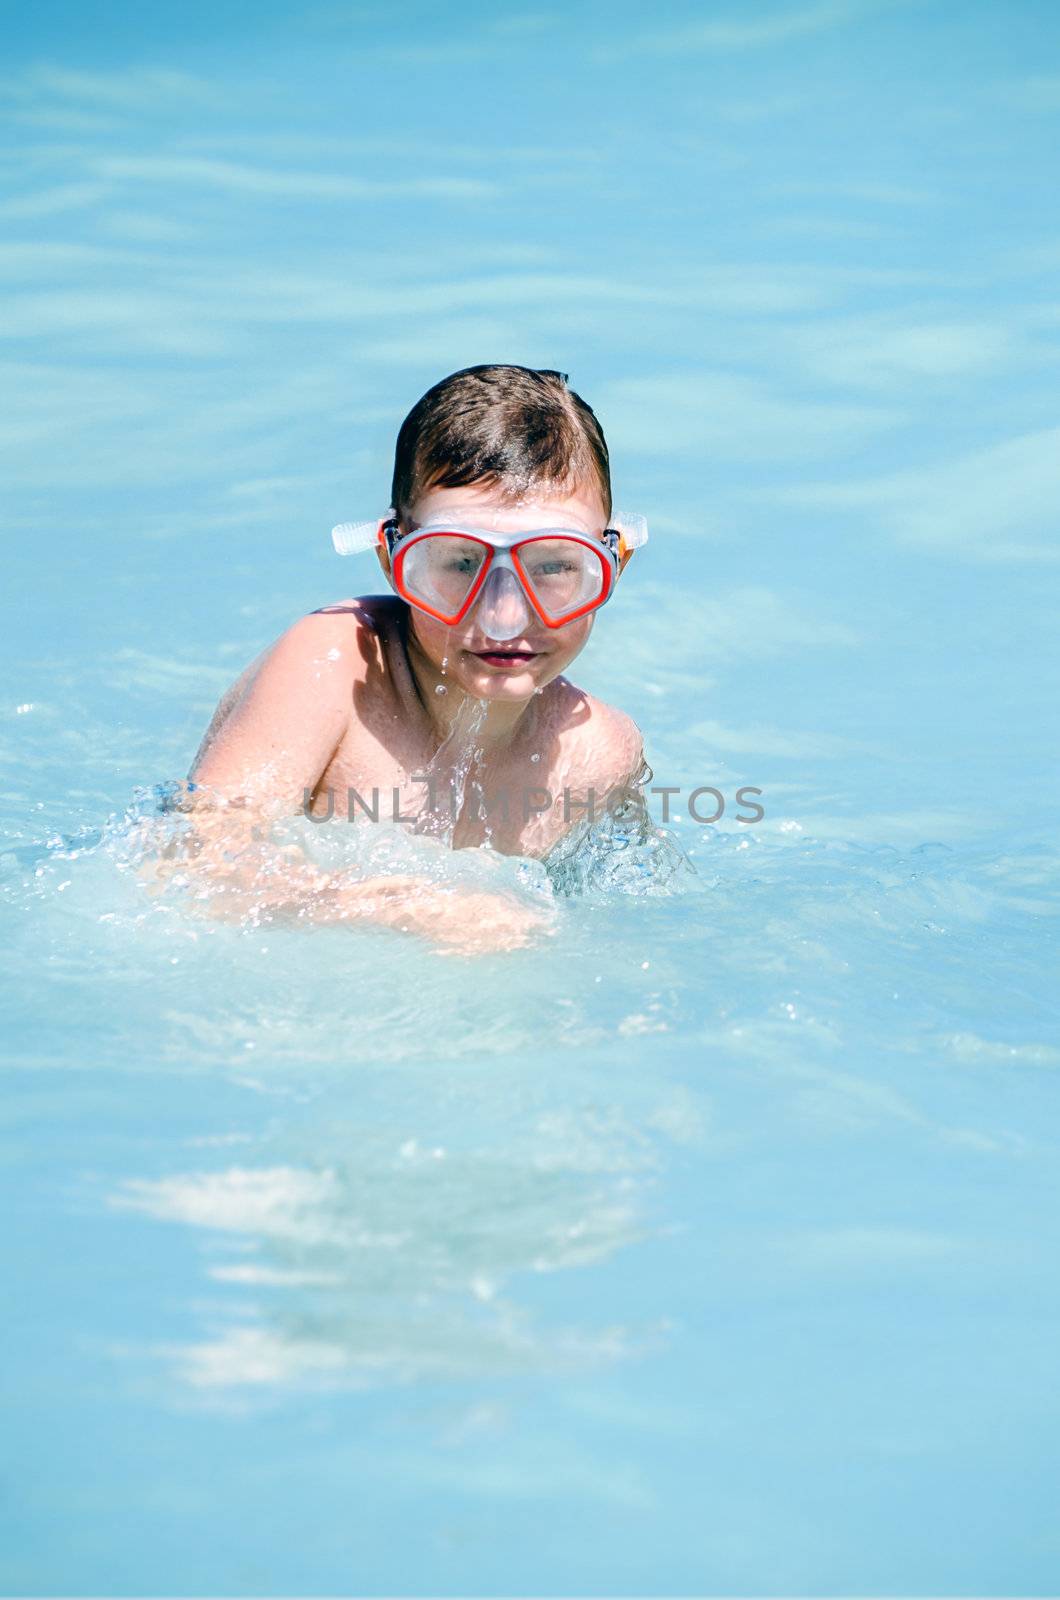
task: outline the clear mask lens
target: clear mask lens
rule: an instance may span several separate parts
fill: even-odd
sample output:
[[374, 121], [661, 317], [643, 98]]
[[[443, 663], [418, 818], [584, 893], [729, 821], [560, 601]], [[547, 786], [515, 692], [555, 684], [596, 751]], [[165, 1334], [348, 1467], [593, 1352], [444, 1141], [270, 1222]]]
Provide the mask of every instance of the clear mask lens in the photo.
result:
[[513, 550], [513, 559], [540, 609], [549, 620], [556, 621], [600, 600], [606, 587], [607, 571], [601, 558], [593, 551], [573, 540], [559, 537], [531, 540]]
[[409, 596], [444, 616], [455, 617], [463, 607], [489, 556], [489, 547], [479, 541], [452, 534], [437, 534], [414, 541], [400, 557], [400, 578]]
[[411, 540], [395, 558], [395, 582], [406, 598], [443, 620], [455, 620], [473, 599], [472, 619], [486, 637], [502, 643], [518, 636], [533, 622], [536, 612], [554, 626], [598, 604], [606, 597], [610, 572], [604, 552], [563, 535], [532, 537], [492, 556], [492, 545], [469, 534], [439, 531]]

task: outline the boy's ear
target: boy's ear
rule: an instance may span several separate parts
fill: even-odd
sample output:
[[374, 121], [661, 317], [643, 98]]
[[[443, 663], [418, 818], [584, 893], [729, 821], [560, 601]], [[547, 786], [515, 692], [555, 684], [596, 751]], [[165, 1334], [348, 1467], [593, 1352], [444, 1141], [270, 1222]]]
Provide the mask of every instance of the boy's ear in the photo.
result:
[[380, 519], [378, 530], [378, 540], [375, 549], [382, 571], [389, 581], [391, 573], [391, 562], [390, 551], [384, 529], [388, 523], [396, 518], [396, 513], [393, 507], [390, 507], [385, 518]]

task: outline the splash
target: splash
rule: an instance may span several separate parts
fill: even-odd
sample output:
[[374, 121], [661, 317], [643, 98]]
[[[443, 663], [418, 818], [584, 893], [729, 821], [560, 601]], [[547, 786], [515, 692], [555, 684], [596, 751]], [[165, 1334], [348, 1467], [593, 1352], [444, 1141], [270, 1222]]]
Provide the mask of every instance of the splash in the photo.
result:
[[674, 892], [685, 878], [697, 875], [694, 864], [671, 830], [652, 823], [643, 790], [655, 774], [644, 761], [622, 804], [606, 810], [602, 818], [588, 818], [561, 839], [545, 857], [544, 866], [555, 894], [569, 896], [599, 893], [653, 894]]
[[[461, 813], [471, 797], [478, 816], [486, 822], [487, 841], [492, 837], [485, 806], [485, 792], [479, 777], [484, 752], [478, 738], [486, 722], [489, 706], [487, 700], [468, 697], [461, 703], [448, 733], [421, 773], [415, 776], [429, 781], [424, 787], [425, 804], [412, 829], [417, 833], [427, 835], [452, 848], [457, 823]], [[435, 798], [435, 804], [429, 803], [432, 793]]]

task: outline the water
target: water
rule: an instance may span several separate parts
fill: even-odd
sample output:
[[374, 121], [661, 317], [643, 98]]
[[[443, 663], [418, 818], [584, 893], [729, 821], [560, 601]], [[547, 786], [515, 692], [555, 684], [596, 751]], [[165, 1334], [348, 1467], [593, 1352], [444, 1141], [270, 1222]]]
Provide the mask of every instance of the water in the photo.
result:
[[[6, 929], [5, 1274], [13, 1296], [5, 1372], [13, 1460], [5, 1582], [19, 1592], [506, 1592], [616, 1593], [894, 1587], [913, 1564], [927, 1587], [991, 1588], [1049, 1564], [1057, 1225], [1055, 985], [1042, 934], [1056, 925], [1057, 850], [1050, 843], [878, 845], [751, 828], [682, 833], [694, 868], [652, 877], [654, 843], [597, 849], [592, 871], [581, 847], [558, 870], [559, 932], [531, 951], [453, 962], [389, 930], [211, 924], [139, 882], [124, 818], [105, 827], [13, 844], [1, 858]], [[487, 866], [515, 892], [541, 894], [541, 869], [471, 851], [448, 869], [469, 884]], [[427, 848], [395, 837], [374, 851]], [[113, 1518], [131, 1519], [116, 1555]], [[326, 831], [297, 820], [312, 846]]]
[[[364, 7], [132, 8], [21, 8], [8, 29], [3, 180], [5, 587], [0, 696], [2, 1346], [0, 1589], [21, 1594], [1042, 1594], [1057, 1590], [1060, 1052], [1058, 968], [1055, 154], [1057, 17], [1040, 4], [727, 8], [581, 5], [504, 17], [476, 5], [372, 17]], [[599, 414], [611, 447], [616, 504], [644, 512], [650, 528], [570, 676], [639, 722], [655, 786], [652, 831], [619, 817], [539, 867], [370, 828], [358, 843], [292, 819], [307, 849], [512, 893], [553, 920], [531, 948], [464, 959], [382, 929], [213, 920], [174, 889], [153, 895], [135, 868], [158, 789], [183, 778], [221, 691], [296, 617], [382, 581], [331, 551], [330, 527], [386, 509], [396, 427], [425, 388], [456, 367], [499, 359], [562, 369]], [[689, 813], [692, 791], [716, 789], [726, 804], [714, 825]], [[740, 789], [759, 791], [763, 819], [741, 822]]]

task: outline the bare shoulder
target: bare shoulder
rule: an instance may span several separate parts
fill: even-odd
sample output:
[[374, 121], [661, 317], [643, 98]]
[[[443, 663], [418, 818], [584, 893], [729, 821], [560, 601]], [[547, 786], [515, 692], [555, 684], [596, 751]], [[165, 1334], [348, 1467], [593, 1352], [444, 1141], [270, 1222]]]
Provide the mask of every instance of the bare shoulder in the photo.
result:
[[272, 653], [306, 665], [315, 665], [340, 677], [344, 669], [354, 673], [377, 656], [384, 630], [374, 597], [345, 599], [323, 606], [297, 619], [276, 641]]
[[339, 687], [363, 679], [369, 670], [381, 664], [388, 636], [398, 624], [398, 614], [386, 597], [347, 598], [321, 607], [298, 618], [254, 660], [228, 692], [226, 699], [234, 698], [261, 678], [271, 688], [289, 679]]
[[323, 745], [340, 736], [348, 720], [352, 685], [363, 675], [378, 646], [377, 634], [361, 600], [348, 599], [299, 617], [254, 658], [224, 693], [205, 732], [192, 766], [192, 775], [199, 778], [225, 758], [222, 754], [236, 741], [258, 750], [280, 738], [289, 745], [299, 739], [315, 739]]
[[565, 679], [555, 680], [558, 691], [555, 704], [558, 739], [575, 782], [599, 786], [620, 784], [636, 776], [643, 760], [643, 735], [635, 721], [625, 712], [578, 688]]

